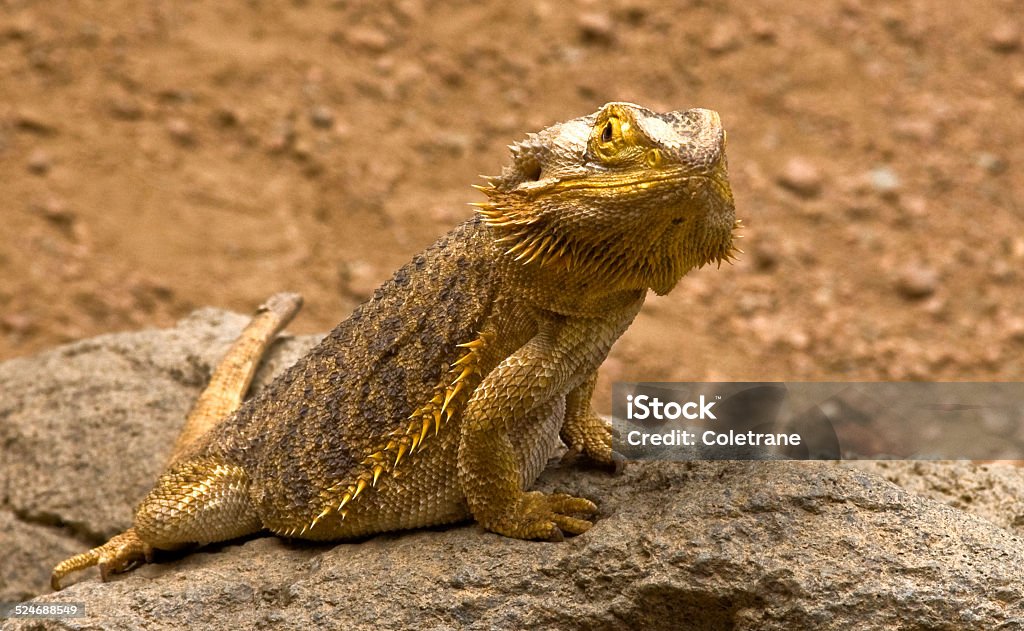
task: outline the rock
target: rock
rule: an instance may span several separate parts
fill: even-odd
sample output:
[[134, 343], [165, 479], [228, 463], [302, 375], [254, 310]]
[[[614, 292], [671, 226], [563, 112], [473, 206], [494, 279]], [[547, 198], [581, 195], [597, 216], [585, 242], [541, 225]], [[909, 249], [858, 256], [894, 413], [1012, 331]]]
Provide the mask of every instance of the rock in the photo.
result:
[[971, 513], [996, 525], [1019, 537], [1024, 535], [1024, 470], [1010, 463], [977, 464], [966, 461], [857, 461], [845, 463], [848, 467], [882, 476], [887, 480], [911, 492]]
[[[66, 346], [33, 358], [16, 359], [0, 364], [0, 483], [0, 512], [17, 516], [22, 523], [76, 544], [79, 551], [129, 526], [133, 507], [153, 483], [192, 400], [209, 376], [212, 367], [244, 325], [246, 317], [207, 309], [180, 322], [178, 328], [158, 333], [107, 335]], [[262, 367], [254, 386], [267, 383], [269, 373], [281, 370], [312, 345], [314, 338], [280, 340], [271, 350], [272, 365]], [[3, 594], [41, 591], [46, 583], [0, 583], [0, 600], [8, 599]], [[0, 548], [20, 549], [27, 540], [11, 541], [8, 529], [0, 529]], [[48, 545], [34, 563], [51, 564], [62, 554]], [[147, 454], [137, 459], [124, 454]]]
[[896, 280], [896, 288], [903, 297], [910, 299], [919, 299], [931, 296], [938, 289], [939, 277], [938, 272], [933, 268], [920, 264], [913, 264], [907, 266], [900, 271]]
[[[185, 413], [212, 367], [246, 319], [208, 308], [167, 330], [102, 336], [0, 366], [0, 547], [11, 552], [0, 571], [0, 599], [20, 599], [37, 592], [39, 602], [84, 602], [88, 616], [72, 622], [77, 627], [180, 629], [200, 618], [208, 628], [255, 628], [284, 624], [291, 628], [338, 626], [355, 629], [687, 628], [752, 630], [1009, 629], [1024, 625], [1024, 548], [1020, 542], [1023, 484], [1017, 471], [964, 463], [873, 470], [915, 488], [915, 494], [876, 475], [825, 462], [635, 462], [620, 476], [578, 466], [552, 465], [537, 484], [542, 491], [560, 490], [599, 499], [602, 515], [592, 531], [558, 544], [511, 540], [468, 525], [378, 536], [359, 542], [313, 545], [264, 536], [213, 546], [193, 553], [161, 554], [159, 561], [101, 584], [91, 571], [58, 594], [46, 593], [45, 577], [52, 563], [129, 525], [132, 508], [158, 474]], [[257, 377], [260, 384], [303, 353], [316, 339], [305, 337], [279, 341]], [[64, 620], [6, 621], [5, 629], [63, 628]]]
[[803, 157], [794, 157], [787, 162], [777, 180], [780, 185], [802, 197], [809, 198], [817, 197], [821, 193], [822, 185], [822, 176], [816, 165]]

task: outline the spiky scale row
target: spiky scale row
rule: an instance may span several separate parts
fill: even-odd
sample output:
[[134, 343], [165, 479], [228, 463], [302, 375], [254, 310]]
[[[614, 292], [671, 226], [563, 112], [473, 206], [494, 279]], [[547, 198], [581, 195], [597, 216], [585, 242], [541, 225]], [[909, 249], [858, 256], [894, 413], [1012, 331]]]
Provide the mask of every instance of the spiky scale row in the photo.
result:
[[284, 533], [287, 537], [305, 533], [330, 514], [337, 512], [343, 520], [348, 513], [347, 506], [369, 487], [375, 488], [382, 474], [388, 473], [397, 478], [401, 473], [397, 468], [406, 456], [422, 450], [431, 427], [436, 437], [443, 424], [452, 418], [462, 403], [469, 379], [479, 374], [480, 353], [487, 345], [491, 336], [483, 332], [476, 339], [457, 346], [467, 351], [453, 363], [436, 388], [430, 401], [410, 415], [406, 426], [397, 428], [385, 435], [387, 442], [364, 458], [361, 464], [363, 468], [353, 481], [336, 483], [321, 492], [321, 497], [327, 506], [304, 528], [294, 528]]
[[[512, 244], [505, 252], [509, 255], [515, 255], [515, 260], [527, 264], [538, 261], [542, 267], [560, 261], [569, 268], [573, 268], [575, 258], [567, 243], [558, 235], [539, 228], [536, 216], [519, 212], [509, 207], [492, 202], [470, 203], [477, 209], [477, 213], [486, 224], [498, 230], [502, 235], [494, 241], [500, 244]], [[490, 195], [496, 190], [493, 186], [476, 186], [476, 188]]]

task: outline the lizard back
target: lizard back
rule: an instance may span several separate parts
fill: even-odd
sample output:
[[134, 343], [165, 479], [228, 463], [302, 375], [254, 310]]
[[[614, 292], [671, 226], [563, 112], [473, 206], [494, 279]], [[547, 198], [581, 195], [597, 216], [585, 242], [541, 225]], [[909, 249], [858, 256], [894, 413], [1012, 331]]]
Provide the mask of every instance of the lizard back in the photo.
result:
[[295, 515], [315, 515], [321, 504], [319, 491], [326, 481], [346, 479], [377, 446], [378, 439], [403, 425], [412, 413], [431, 398], [440, 380], [460, 354], [457, 345], [472, 340], [490, 313], [499, 290], [487, 226], [476, 217], [458, 226], [402, 267], [364, 303], [334, 329], [301, 361], [294, 365], [206, 435], [184, 457], [189, 458], [209, 456], [239, 465], [259, 481], [259, 504], [294, 521]]

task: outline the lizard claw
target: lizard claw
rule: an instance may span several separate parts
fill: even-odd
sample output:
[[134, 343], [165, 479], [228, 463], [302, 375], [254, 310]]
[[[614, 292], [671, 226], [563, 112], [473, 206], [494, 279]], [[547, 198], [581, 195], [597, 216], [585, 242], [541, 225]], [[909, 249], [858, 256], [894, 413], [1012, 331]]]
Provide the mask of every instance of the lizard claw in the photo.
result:
[[619, 475], [623, 473], [627, 464], [626, 458], [618, 452], [612, 450], [612, 459], [613, 475]]
[[490, 529], [504, 535], [519, 538], [558, 542], [564, 540], [565, 534], [577, 535], [587, 531], [593, 526], [593, 522], [573, 515], [593, 516], [598, 510], [597, 506], [589, 500], [562, 493], [548, 494], [534, 491], [523, 493], [513, 510], [506, 514]]

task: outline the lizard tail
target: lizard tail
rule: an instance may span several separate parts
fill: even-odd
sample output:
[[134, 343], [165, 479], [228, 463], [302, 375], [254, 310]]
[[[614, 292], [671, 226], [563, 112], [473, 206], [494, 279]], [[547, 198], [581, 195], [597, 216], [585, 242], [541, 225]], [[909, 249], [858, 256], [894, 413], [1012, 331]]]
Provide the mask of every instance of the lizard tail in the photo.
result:
[[248, 389], [263, 354], [281, 330], [290, 322], [302, 305], [302, 297], [295, 293], [279, 293], [270, 297], [256, 312], [253, 318], [216, 368], [207, 387], [198, 398], [188, 416], [185, 424], [175, 443], [169, 462], [173, 462], [193, 443], [239, 407]]

